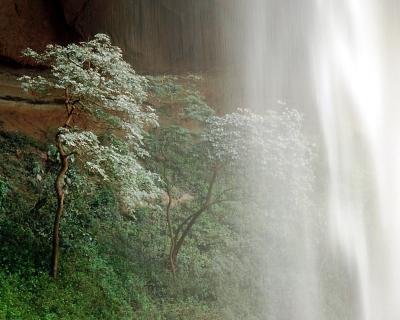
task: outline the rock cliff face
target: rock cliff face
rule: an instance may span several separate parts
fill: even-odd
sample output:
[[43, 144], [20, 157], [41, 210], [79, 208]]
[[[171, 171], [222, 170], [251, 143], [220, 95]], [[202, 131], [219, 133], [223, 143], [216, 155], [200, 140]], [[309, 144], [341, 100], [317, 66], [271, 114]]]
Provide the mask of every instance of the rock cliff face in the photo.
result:
[[221, 13], [220, 3], [228, 0], [0, 0], [0, 130], [20, 132], [46, 141], [53, 138], [55, 130], [65, 117], [63, 106], [57, 97], [39, 102], [23, 92], [17, 78], [24, 74], [37, 74], [47, 71], [29, 67], [31, 62], [21, 57], [21, 51], [27, 47], [40, 51], [49, 43], [58, 43], [63, 44], [75, 41], [86, 40], [96, 33], [103, 32], [111, 35], [115, 44], [123, 48], [126, 57], [138, 71], [152, 73], [183, 73], [201, 71], [207, 72], [207, 79], [199, 90], [210, 98], [210, 105], [222, 105], [220, 98], [222, 91], [214, 74], [216, 63], [218, 36], [217, 16]]
[[152, 72], [156, 72], [205, 69], [212, 67], [216, 56], [215, 47], [216, 33], [216, 0], [115, 0], [111, 1], [97, 0], [62, 0], [66, 21], [71, 26], [84, 38], [88, 38], [98, 32], [104, 32], [110, 34], [117, 45], [125, 49], [128, 58], [137, 68]]
[[35, 49], [41, 49], [48, 43], [62, 43], [90, 38], [94, 34], [101, 32], [109, 33], [117, 45], [123, 48], [127, 59], [132, 62], [137, 69], [147, 72], [173, 72], [206, 70], [214, 67], [216, 56], [216, 46], [218, 31], [216, 15], [219, 0], [33, 0], [3, 0], [0, 9], [0, 57], [20, 63], [30, 63], [20, 56], [21, 50], [29, 46]]
[[1, 58], [21, 63], [30, 63], [21, 57], [21, 51], [27, 47], [31, 47], [38, 50], [42, 49], [48, 43], [64, 43], [68, 41], [73, 41], [77, 39], [77, 33], [72, 30], [65, 22], [61, 5], [56, 0], [1, 0], [0, 11], [0, 54]]

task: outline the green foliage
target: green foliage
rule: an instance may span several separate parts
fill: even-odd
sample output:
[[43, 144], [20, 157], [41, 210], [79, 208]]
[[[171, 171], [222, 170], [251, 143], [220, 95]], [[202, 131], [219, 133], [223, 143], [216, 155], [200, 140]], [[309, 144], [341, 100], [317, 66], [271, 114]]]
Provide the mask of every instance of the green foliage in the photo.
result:
[[0, 214], [4, 208], [5, 198], [6, 200], [6, 195], [8, 191], [8, 187], [6, 183], [2, 180], [0, 180]]
[[24, 287], [26, 284], [16, 275], [11, 275], [1, 272], [0, 273], [0, 319], [4, 320], [13, 319], [17, 320], [30, 319], [38, 319], [38, 317], [32, 317], [32, 306], [29, 300], [33, 298], [31, 293], [27, 292]]
[[[33, 166], [28, 165], [38, 152], [34, 150], [28, 140], [19, 135], [18, 139], [8, 140], [10, 148], [1, 151], [0, 156], [4, 159], [11, 159], [18, 149], [31, 150], [31, 152], [20, 152], [18, 162], [8, 162], [6, 167], [1, 167], [0, 175], [5, 175], [5, 170], [12, 170], [12, 174], [19, 174], [0, 184], [6, 187], [3, 210], [0, 221], [0, 293], [0, 319], [106, 319], [135, 319], [135, 313], [144, 314], [143, 319], [153, 319], [146, 310], [154, 307], [140, 282], [130, 270], [127, 281], [119, 274], [113, 260], [106, 254], [101, 252], [99, 243], [106, 226], [124, 224], [120, 217], [117, 196], [111, 184], [99, 184], [97, 180], [82, 176], [76, 166], [69, 171], [67, 179], [71, 182], [66, 186], [71, 198], [67, 205], [63, 222], [64, 232], [61, 245], [64, 261], [59, 279], [55, 282], [47, 274], [48, 247], [51, 234], [49, 221], [54, 203], [50, 199], [42, 206], [36, 206], [43, 195], [51, 196], [52, 189], [46, 186], [47, 182], [53, 182], [52, 162], [56, 160], [49, 151], [49, 158]], [[41, 185], [26, 192], [24, 186], [27, 182]], [[37, 181], [36, 174], [38, 164], [42, 177], [41, 181]]]
[[[160, 248], [163, 229], [149, 233], [149, 228], [159, 228], [160, 216], [156, 210], [149, 208], [137, 209], [136, 221], [121, 208], [113, 183], [100, 180], [80, 168], [78, 163], [74, 162], [67, 176], [65, 189], [69, 196], [63, 218], [63, 235], [61, 241], [62, 264], [59, 278], [55, 282], [47, 275], [49, 242], [51, 235], [50, 221], [55, 203], [52, 194], [53, 180], [57, 170], [57, 158], [52, 145], [47, 147], [18, 134], [15, 139], [5, 139], [4, 144], [9, 146], [1, 150], [0, 174], [7, 191], [4, 195], [4, 209], [1, 213], [0, 232], [0, 319], [111, 319], [136, 319], [140, 320], [163, 319], [184, 319], [193, 312], [194, 319], [204, 319], [209, 310], [202, 302], [189, 300], [191, 292], [187, 292], [183, 278], [177, 289], [165, 267], [164, 254]], [[41, 181], [37, 180], [36, 172], [41, 174]], [[14, 162], [16, 150], [21, 150]], [[109, 140], [114, 138], [108, 136], [101, 139]], [[195, 284], [191, 287], [195, 293]], [[40, 201], [47, 197], [47, 202]]]
[[134, 310], [129, 302], [134, 298], [145, 299], [145, 294], [141, 293], [142, 288], [136, 284], [132, 288], [133, 282], [123, 284], [109, 262], [99, 258], [97, 250], [86, 249], [79, 254], [69, 254], [64, 270], [64, 274], [56, 281], [52, 281], [46, 273], [13, 274], [0, 273], [0, 278], [2, 285], [0, 289], [0, 319], [63, 319], [67, 320], [84, 319], [102, 319], [107, 320], [132, 319], [134, 315]]
[[[166, 296], [180, 297], [203, 303], [209, 307], [208, 313], [212, 314], [212, 310], [218, 310], [218, 315], [212, 316], [217, 319], [223, 315], [223, 319], [264, 319], [266, 312], [265, 266], [269, 263], [263, 260], [265, 253], [260, 250], [269, 241], [268, 236], [275, 233], [273, 223], [266, 218], [267, 211], [273, 210], [289, 217], [297, 211], [287, 203], [295, 203], [298, 208], [307, 205], [313, 179], [311, 168], [312, 148], [302, 133], [302, 118], [296, 110], [285, 109], [280, 111], [268, 111], [259, 116], [245, 109], [222, 116], [206, 116], [199, 121], [201, 127], [194, 130], [174, 124], [167, 123], [153, 131], [148, 143], [151, 156], [148, 166], [162, 177], [165, 195], [161, 205], [163, 211], [158, 219], [148, 217], [149, 221], [143, 223], [141, 231], [149, 246], [158, 248], [145, 253], [167, 264], [171, 240], [179, 231], [180, 226], [185, 225], [198, 213], [202, 212], [191, 228], [179, 255], [179, 268], [173, 283], [166, 287]], [[155, 271], [159, 278], [163, 271]], [[211, 184], [214, 173], [217, 178]], [[170, 219], [172, 234], [168, 227]]]
[[[145, 145], [151, 157], [140, 158], [132, 141], [123, 139], [118, 132], [102, 131], [98, 135], [71, 128], [63, 133], [65, 148], [80, 153], [70, 157], [70, 168], [65, 178], [64, 191], [68, 194], [62, 224], [61, 251], [62, 261], [59, 278], [55, 281], [47, 275], [53, 213], [56, 205], [53, 195], [53, 184], [59, 166], [56, 146], [40, 143], [23, 135], [0, 132], [0, 261], [0, 319], [67, 319], [209, 320], [235, 319], [254, 320], [264, 319], [266, 314], [265, 267], [269, 265], [260, 249], [272, 245], [270, 237], [276, 232], [274, 222], [267, 214], [272, 208], [288, 220], [305, 200], [313, 182], [309, 167], [311, 159], [310, 147], [301, 132], [301, 117], [293, 109], [256, 115], [245, 110], [222, 116], [215, 116], [197, 89], [198, 77], [182, 77], [151, 77], [144, 81], [153, 94], [150, 101], [166, 113], [161, 126], [151, 130], [137, 141]], [[205, 202], [214, 168], [218, 176], [212, 191], [213, 204], [196, 220], [180, 252], [178, 270], [174, 276], [168, 269], [167, 262], [171, 241], [166, 219], [167, 193], [173, 198], [170, 213], [173, 231]], [[148, 195], [155, 191], [149, 185], [164, 191], [163, 197], [149, 206], [140, 194], [125, 193], [135, 204], [135, 215], [120, 199], [124, 181], [122, 165], [136, 171], [129, 174], [129, 179], [135, 179], [135, 192], [141, 191]], [[81, 56], [71, 56], [75, 59], [87, 66]], [[71, 67], [77, 74], [74, 79], [79, 79], [81, 70]], [[107, 179], [98, 178], [102, 168]], [[92, 150], [94, 154], [87, 154], [85, 150]]]

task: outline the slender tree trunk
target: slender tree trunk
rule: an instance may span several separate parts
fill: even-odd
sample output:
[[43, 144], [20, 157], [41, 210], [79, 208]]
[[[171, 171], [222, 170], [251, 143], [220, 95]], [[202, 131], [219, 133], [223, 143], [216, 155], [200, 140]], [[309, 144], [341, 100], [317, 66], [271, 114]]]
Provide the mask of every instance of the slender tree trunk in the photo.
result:
[[176, 243], [174, 235], [172, 228], [171, 218], [170, 215], [170, 211], [172, 203], [172, 197], [170, 188], [167, 186], [168, 203], [167, 205], [166, 212], [166, 216], [168, 233], [171, 242], [170, 247], [170, 251], [168, 256], [167, 267], [175, 276], [176, 270], [176, 259], [174, 260], [172, 254]]
[[175, 275], [177, 270], [177, 256], [178, 252], [175, 250], [176, 246], [174, 244], [171, 248], [171, 251], [169, 256], [170, 264], [170, 268], [171, 272]]
[[174, 239], [171, 240], [171, 245], [169, 254], [168, 259], [168, 268], [174, 275], [176, 274], [177, 266], [177, 256], [176, 247], [176, 243]]
[[69, 166], [68, 156], [65, 152], [60, 137], [60, 132], [56, 136], [56, 146], [58, 150], [60, 157], [61, 163], [61, 167], [56, 179], [55, 184], [55, 189], [57, 197], [57, 208], [55, 217], [54, 221], [53, 232], [52, 251], [51, 270], [51, 275], [53, 278], [57, 278], [59, 266], [60, 244], [60, 228], [61, 218], [63, 213], [64, 207], [65, 192], [64, 191], [64, 178]]
[[213, 205], [212, 200], [213, 190], [218, 176], [219, 168], [215, 168], [209, 181], [207, 194], [204, 202], [200, 209], [186, 219], [178, 228], [175, 233], [175, 237], [171, 239], [171, 246], [170, 250], [169, 257], [170, 270], [175, 274], [177, 269], [177, 259], [181, 248], [186, 238], [190, 232], [197, 219]]
[[[64, 186], [64, 179], [69, 167], [69, 155], [65, 151], [61, 139], [61, 135], [60, 131], [56, 134], [55, 139], [56, 147], [60, 156], [61, 166], [55, 181], [54, 185], [57, 198], [57, 207], [53, 227], [52, 251], [51, 266], [51, 273], [50, 273], [53, 278], [57, 278], [58, 274], [59, 267], [60, 245], [60, 231], [61, 219], [64, 209], [64, 201], [65, 197]], [[75, 108], [73, 105], [70, 105], [70, 99], [69, 88], [66, 88], [65, 91], [65, 102], [64, 102], [67, 113], [67, 118], [64, 124], [63, 128], [68, 128], [70, 124], [73, 119]]]
[[177, 269], [177, 259], [181, 248], [187, 236], [190, 232], [193, 226], [196, 221], [209, 207], [208, 205], [204, 206], [193, 215], [191, 217], [183, 231], [180, 237], [178, 232], [173, 240], [172, 238], [171, 245], [171, 247], [169, 257], [170, 268], [173, 273], [175, 274]]

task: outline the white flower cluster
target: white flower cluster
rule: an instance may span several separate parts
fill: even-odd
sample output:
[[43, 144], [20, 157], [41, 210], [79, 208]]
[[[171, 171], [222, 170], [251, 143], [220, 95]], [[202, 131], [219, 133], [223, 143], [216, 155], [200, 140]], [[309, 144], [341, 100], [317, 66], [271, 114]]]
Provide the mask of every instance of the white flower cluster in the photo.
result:
[[43, 53], [38, 53], [30, 49], [25, 50], [24, 54], [41, 64], [50, 65], [52, 77], [46, 78], [39, 76], [24, 76], [20, 78], [24, 89], [39, 94], [44, 94], [53, 89], [62, 89], [65, 93], [66, 103], [78, 111], [89, 113], [102, 120], [107, 121], [125, 131], [127, 137], [140, 146], [142, 138], [143, 128], [147, 126], [157, 126], [157, 117], [152, 108], [145, 106], [144, 102], [147, 96], [147, 81], [145, 77], [138, 75], [128, 63], [123, 60], [121, 49], [112, 45], [109, 36], [102, 34], [97, 34], [92, 41], [70, 44], [66, 46], [48, 45]]
[[305, 169], [310, 167], [311, 158], [310, 147], [302, 133], [302, 118], [298, 111], [291, 109], [286, 109], [282, 111], [269, 111], [263, 115], [255, 114], [245, 109], [240, 109], [236, 112], [220, 117], [212, 117], [207, 121], [203, 139], [206, 145], [210, 159], [224, 166], [233, 166], [236, 170], [238, 166], [252, 166], [261, 172], [266, 172], [277, 177], [286, 178], [290, 175], [288, 168], [300, 168]]
[[61, 140], [69, 153], [72, 155], [77, 155], [76, 159], [78, 159], [89, 172], [99, 175], [105, 180], [112, 181], [119, 193], [120, 197], [126, 208], [132, 211], [138, 206], [155, 203], [155, 201], [160, 195], [160, 191], [157, 186], [160, 177], [146, 170], [138, 161], [136, 154], [127, 150], [122, 150], [112, 145], [108, 146], [101, 144], [96, 134], [90, 131], [78, 131], [74, 129], [60, 128], [59, 132]]
[[103, 34], [99, 34], [89, 41], [65, 46], [55, 45], [48, 45], [43, 53], [38, 53], [30, 49], [25, 50], [24, 54], [40, 64], [51, 68], [51, 76], [47, 77], [39, 76], [24, 76], [20, 78], [23, 89], [37, 95], [47, 95], [50, 91], [58, 90], [63, 92], [68, 115], [74, 117], [80, 117], [85, 114], [107, 125], [120, 135], [124, 135], [124, 140], [129, 147], [129, 152], [119, 150], [113, 146], [103, 145], [92, 131], [82, 131], [78, 128], [70, 129], [68, 123], [60, 129], [59, 134], [66, 149], [72, 154], [76, 155], [90, 172], [94, 172], [106, 179], [116, 181], [121, 189], [122, 198], [128, 203], [140, 204], [142, 201], [153, 198], [158, 191], [154, 183], [155, 176], [143, 169], [139, 162], [138, 158], [147, 154], [143, 144], [144, 132], [145, 128], [158, 125], [156, 115], [153, 109], [145, 105], [147, 86], [146, 78], [137, 74], [128, 63], [123, 60], [121, 49], [112, 45], [109, 37]]

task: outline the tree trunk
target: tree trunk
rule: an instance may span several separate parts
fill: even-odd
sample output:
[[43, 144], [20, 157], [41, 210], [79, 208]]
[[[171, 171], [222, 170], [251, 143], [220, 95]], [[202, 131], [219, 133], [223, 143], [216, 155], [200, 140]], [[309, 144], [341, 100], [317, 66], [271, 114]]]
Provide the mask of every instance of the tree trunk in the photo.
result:
[[171, 245], [169, 256], [168, 264], [168, 268], [174, 275], [176, 274], [177, 266], [177, 258], [178, 252], [176, 246], [176, 244], [174, 240], [172, 240]]
[[61, 167], [56, 179], [55, 184], [55, 189], [57, 197], [57, 208], [55, 217], [54, 221], [53, 232], [52, 253], [51, 268], [51, 275], [53, 278], [57, 278], [59, 266], [60, 244], [60, 228], [61, 218], [63, 213], [64, 207], [65, 192], [64, 191], [64, 178], [69, 166], [68, 156], [65, 152], [60, 138], [60, 132], [56, 136], [56, 146], [58, 150], [60, 157], [61, 163]]
[[170, 269], [175, 275], [177, 268], [177, 259], [181, 248], [187, 236], [188, 235], [197, 219], [208, 209], [208, 205], [203, 207], [197, 212], [193, 215], [191, 217], [183, 231], [181, 235], [177, 234], [175, 238], [173, 239], [171, 243], [171, 247], [169, 257]]
[[167, 267], [175, 276], [176, 270], [176, 254], [174, 258], [173, 253], [176, 247], [176, 243], [174, 235], [172, 228], [170, 213], [170, 211], [172, 203], [172, 197], [170, 189], [168, 185], [167, 188], [168, 202], [166, 210], [166, 216], [168, 233], [171, 242], [169, 255], [168, 256]]
[[[175, 233], [175, 237], [171, 239], [171, 246], [169, 256], [169, 267], [171, 271], [175, 274], [177, 269], [177, 259], [181, 248], [185, 240], [198, 218], [211, 207], [213, 203], [211, 202], [212, 198], [213, 189], [217, 179], [219, 168], [215, 168], [209, 181], [207, 194], [204, 202], [200, 209], [196, 212], [187, 218], [177, 229]], [[169, 213], [169, 205], [167, 208]]]

